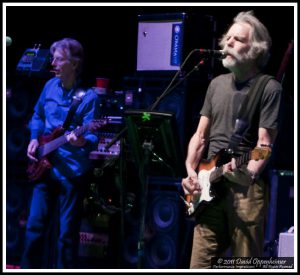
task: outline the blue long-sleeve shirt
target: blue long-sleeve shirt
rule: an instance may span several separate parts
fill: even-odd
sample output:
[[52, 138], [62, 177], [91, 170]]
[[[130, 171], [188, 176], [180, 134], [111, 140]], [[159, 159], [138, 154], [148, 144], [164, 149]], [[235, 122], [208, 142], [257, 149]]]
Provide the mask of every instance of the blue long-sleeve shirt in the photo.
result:
[[[52, 78], [46, 83], [42, 92], [35, 106], [33, 115], [30, 122], [31, 139], [36, 139], [42, 134], [52, 133], [55, 128], [62, 126], [66, 118], [76, 91], [76, 87], [71, 90], [63, 89], [60, 78]], [[98, 140], [97, 135], [87, 130], [83, 135], [87, 141], [86, 145], [82, 147], [74, 146], [68, 143], [61, 146], [49, 155], [49, 159], [52, 165], [51, 174], [55, 179], [62, 179], [65, 177], [75, 177], [87, 172], [90, 167], [91, 163], [89, 156], [90, 151], [97, 148]], [[68, 131], [71, 131], [78, 126], [89, 124], [94, 119], [99, 117], [99, 104], [97, 95], [92, 89], [88, 89], [73, 117]]]

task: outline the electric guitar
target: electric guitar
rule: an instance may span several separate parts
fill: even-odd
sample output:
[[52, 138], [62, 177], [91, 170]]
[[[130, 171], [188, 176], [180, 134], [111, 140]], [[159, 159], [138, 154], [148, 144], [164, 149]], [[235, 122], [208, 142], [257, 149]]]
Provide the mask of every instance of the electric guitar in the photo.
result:
[[[39, 179], [43, 175], [45, 171], [51, 168], [52, 166], [50, 162], [47, 157], [50, 153], [69, 141], [67, 136], [64, 132], [62, 127], [57, 127], [51, 134], [41, 135], [38, 140], [40, 145], [36, 151], [35, 156], [38, 160], [37, 162], [30, 160], [27, 170], [28, 177], [30, 181], [35, 181]], [[87, 131], [87, 130], [94, 131], [102, 127], [107, 124], [107, 119], [101, 119], [97, 120], [94, 120], [87, 124], [80, 127], [76, 128], [73, 132], [77, 137], [81, 135]]]
[[[222, 150], [210, 160], [201, 161], [198, 167], [198, 181], [202, 191], [198, 194], [190, 195], [186, 195], [184, 201], [186, 205], [186, 211], [189, 216], [193, 216], [201, 212], [205, 206], [211, 202], [216, 196], [216, 195], [212, 187], [216, 183], [220, 181], [223, 175], [223, 168], [224, 160], [221, 165], [217, 165], [221, 162], [222, 155], [224, 154], [224, 150]], [[269, 158], [271, 154], [271, 148], [267, 147], [257, 147], [235, 158], [236, 160], [236, 166], [239, 167], [244, 164], [251, 160], [261, 160]], [[230, 161], [227, 155], [227, 163]]]

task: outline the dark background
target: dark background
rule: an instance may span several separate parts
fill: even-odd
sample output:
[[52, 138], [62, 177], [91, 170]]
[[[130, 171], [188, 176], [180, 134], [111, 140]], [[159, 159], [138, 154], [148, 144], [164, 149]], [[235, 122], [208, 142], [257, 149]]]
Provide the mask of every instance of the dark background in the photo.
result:
[[[82, 42], [86, 55], [86, 70], [87, 78], [93, 79], [97, 76], [107, 76], [116, 81], [124, 76], [135, 72], [136, 60], [138, 15], [145, 14], [184, 12], [190, 15], [210, 15], [215, 17], [217, 24], [216, 35], [217, 39], [225, 32], [231, 23], [234, 16], [240, 11], [253, 10], [255, 14], [266, 26], [269, 30], [273, 41], [272, 57], [269, 68], [271, 73], [276, 73], [280, 64], [283, 55], [289, 41], [293, 39], [294, 25], [293, 7], [252, 6], [237, 7], [233, 6], [211, 7], [157, 7], [153, 6], [147, 7], [102, 7], [74, 7], [70, 6], [64, 7], [7, 7], [6, 34], [12, 38], [13, 43], [7, 50], [7, 72], [13, 71], [24, 50], [38, 43], [42, 44], [42, 48], [49, 48], [52, 42], [65, 37], [72, 37]], [[190, 37], [190, 39], [197, 39], [197, 37]]]
[[[95, 77], [106, 77], [110, 79], [110, 87], [112, 91], [125, 89], [124, 79], [130, 78], [139, 79], [136, 69], [138, 15], [145, 14], [157, 14], [185, 12], [189, 16], [195, 18], [209, 15], [214, 17], [216, 22], [215, 38], [220, 38], [230, 25], [234, 16], [241, 11], [253, 10], [255, 14], [265, 25], [269, 31], [273, 41], [270, 61], [266, 69], [267, 73], [276, 75], [281, 65], [284, 54], [289, 44], [294, 38], [294, 7], [274, 6], [219, 6], [203, 7], [199, 6], [189, 7], [159, 7], [155, 6], [141, 7], [118, 6], [110, 7], [97, 6], [93, 7], [77, 7], [73, 6], [59, 7], [54, 6], [42, 7], [6, 7], [6, 35], [12, 38], [12, 45], [6, 48], [6, 67], [7, 85], [8, 90], [12, 92], [7, 98], [7, 172], [8, 238], [8, 260], [17, 264], [22, 246], [22, 236], [27, 213], [30, 189], [26, 187], [26, 149], [28, 141], [28, 134], [27, 124], [36, 100], [47, 78], [35, 76], [27, 77], [16, 75], [16, 66], [25, 50], [32, 47], [36, 44], [42, 44], [41, 49], [48, 49], [53, 42], [66, 37], [72, 37], [81, 42], [85, 51], [85, 59], [83, 79], [87, 86], [95, 86]], [[286, 70], [286, 74], [283, 83], [284, 90], [283, 95], [282, 126], [277, 141], [271, 163], [271, 169], [278, 171], [294, 170], [294, 89], [293, 54]], [[199, 113], [209, 79], [204, 79], [200, 72], [188, 80], [188, 84], [184, 91], [184, 103], [175, 102], [175, 109], [186, 109], [185, 116], [180, 118], [177, 122], [185, 132], [180, 134], [182, 149], [184, 156], [188, 141], [198, 123]], [[172, 231], [174, 238], [184, 240], [182, 245], [177, 244], [175, 249], [187, 249], [187, 257], [178, 252], [176, 256], [180, 267], [187, 267], [190, 239], [190, 221], [186, 221], [182, 231]], [[184, 45], [196, 48], [206, 47], [207, 37], [199, 37], [201, 32], [197, 32], [202, 26], [186, 26], [190, 28], [190, 35], [185, 37]], [[160, 195], [179, 191], [175, 182], [169, 191], [170, 181], [160, 178], [151, 182], [151, 187], [155, 186], [149, 201], [157, 200], [159, 191], [166, 191]], [[213, 76], [224, 72], [219, 63], [214, 65]], [[133, 181], [134, 168], [128, 167], [129, 181]], [[148, 267], [153, 268], [157, 267], [150, 255], [150, 259], [147, 263]], [[164, 89], [156, 87], [153, 93], [160, 94]], [[108, 249], [114, 258], [113, 248], [114, 240]], [[166, 85], [171, 79], [171, 75], [164, 76]], [[125, 257], [129, 267], [135, 265]], [[171, 260], [171, 267], [175, 266], [175, 261]], [[188, 238], [183, 232], [188, 232]], [[102, 268], [98, 261], [98, 268]], [[113, 261], [113, 265], [120, 264]], [[147, 93], [152, 93], [150, 88]], [[156, 72], [155, 77], [160, 75]]]

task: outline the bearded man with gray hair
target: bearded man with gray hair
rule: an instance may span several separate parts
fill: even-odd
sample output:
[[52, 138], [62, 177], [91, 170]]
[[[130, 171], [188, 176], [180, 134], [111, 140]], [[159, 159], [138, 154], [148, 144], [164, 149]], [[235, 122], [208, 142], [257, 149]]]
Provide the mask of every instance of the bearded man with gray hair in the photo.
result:
[[[212, 268], [212, 258], [222, 256], [230, 248], [232, 257], [259, 257], [263, 255], [265, 219], [268, 204], [267, 197], [268, 190], [266, 182], [262, 179], [261, 175], [267, 164], [278, 130], [282, 85], [272, 77], [268, 78], [263, 87], [257, 87], [263, 85], [258, 81], [264, 76], [262, 72], [268, 61], [270, 55], [271, 39], [267, 29], [254, 15], [252, 11], [241, 12], [234, 18], [233, 23], [221, 39], [219, 44], [225, 56], [222, 62], [223, 66], [228, 69], [230, 73], [220, 75], [213, 79], [209, 85], [204, 103], [201, 110], [201, 115], [198, 126], [189, 143], [186, 161], [187, 177], [182, 180], [182, 184], [190, 214], [195, 216], [195, 223], [190, 268]], [[250, 101], [251, 95], [257, 90], [257, 100]], [[247, 122], [237, 119], [245, 116]], [[253, 157], [257, 152], [259, 157]], [[240, 122], [245, 123], [241, 128]], [[246, 110], [250, 110], [247, 117]], [[251, 89], [256, 84], [256, 89]]]

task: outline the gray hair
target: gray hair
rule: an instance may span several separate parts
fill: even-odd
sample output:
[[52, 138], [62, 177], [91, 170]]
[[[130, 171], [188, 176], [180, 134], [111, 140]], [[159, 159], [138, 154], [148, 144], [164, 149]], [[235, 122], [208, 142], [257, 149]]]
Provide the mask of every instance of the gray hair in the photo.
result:
[[66, 53], [69, 59], [77, 62], [77, 64], [76, 71], [78, 76], [81, 73], [82, 69], [83, 61], [84, 57], [84, 53], [82, 45], [76, 40], [71, 38], [65, 38], [63, 39], [55, 42], [51, 45], [50, 50], [50, 54], [51, 52], [52, 56], [57, 49], [61, 50]]
[[[245, 12], [241, 12], [234, 18], [233, 23], [247, 23], [252, 27], [250, 33], [250, 37], [251, 47], [247, 55], [252, 59], [256, 59], [256, 63], [259, 68], [262, 69], [265, 67], [268, 62], [270, 55], [270, 50], [272, 43], [271, 38], [267, 29], [254, 15], [254, 11], [249, 11]], [[219, 45], [223, 48], [226, 42], [226, 34], [224, 34], [220, 40]]]

